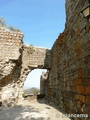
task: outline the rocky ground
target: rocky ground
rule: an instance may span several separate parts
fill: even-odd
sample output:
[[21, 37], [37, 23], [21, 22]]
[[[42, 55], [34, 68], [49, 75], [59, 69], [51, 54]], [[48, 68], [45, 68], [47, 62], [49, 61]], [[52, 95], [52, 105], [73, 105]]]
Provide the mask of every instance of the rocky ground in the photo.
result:
[[39, 101], [35, 100], [31, 100], [30, 103], [28, 100], [25, 100], [21, 101], [15, 106], [11, 108], [9, 107], [10, 108], [1, 107], [0, 110], [0, 120], [71, 120], [68, 118], [63, 118], [62, 116], [63, 114], [53, 107], [49, 105], [45, 104], [44, 100], [37, 100]]

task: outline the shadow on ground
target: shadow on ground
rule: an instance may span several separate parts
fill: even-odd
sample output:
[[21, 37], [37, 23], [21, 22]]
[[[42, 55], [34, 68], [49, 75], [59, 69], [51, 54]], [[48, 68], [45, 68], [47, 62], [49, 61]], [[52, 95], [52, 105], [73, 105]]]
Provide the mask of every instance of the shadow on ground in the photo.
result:
[[45, 101], [44, 97], [43, 99], [33, 99], [35, 100], [30, 99], [21, 101], [18, 102], [17, 105], [11, 108], [10, 107], [6, 108], [4, 107], [0, 107], [0, 120], [71, 120], [68, 118], [62, 118], [62, 114], [64, 113], [61, 112], [56, 108], [52, 106], [45, 102]]
[[49, 120], [49, 118], [45, 118], [42, 113], [39, 112], [41, 111], [36, 110], [31, 106], [25, 106], [17, 105], [19, 106], [15, 106], [11, 108], [9, 108], [1, 107], [0, 110], [0, 120]]
[[[47, 109], [51, 109], [49, 108], [52, 107], [61, 113], [62, 113], [63, 116], [67, 114], [68, 113], [66, 113], [60, 109], [53, 103], [51, 102], [52, 103], [47, 102], [47, 101], [44, 96], [40, 98], [38, 96], [37, 98], [37, 102], [41, 104], [45, 104], [49, 106], [48, 108], [47, 106]], [[65, 120], [73, 120], [73, 118], [71, 118], [71, 119], [66, 116], [64, 119], [64, 117], [59, 119], [62, 120], [62, 119]], [[56, 114], [56, 118], [60, 117], [60, 115], [58, 114]]]
[[[37, 95], [36, 97], [34, 97], [35, 99], [32, 99], [32, 97], [29, 96], [28, 99], [26, 98], [25, 99], [27, 99], [31, 103], [33, 100], [36, 100], [39, 106], [40, 106], [45, 109], [43, 109], [47, 111], [48, 110], [49, 113], [49, 118], [50, 118], [50, 120], [52, 120], [52, 118], [51, 119], [52, 115], [50, 115], [50, 114], [53, 114], [53, 117], [56, 118], [54, 119], [55, 120], [55, 119], [60, 119], [60, 120], [70, 120], [70, 118], [67, 118], [67, 116], [65, 116], [66, 115], [66, 113], [62, 111], [61, 111], [61, 109], [58, 109], [58, 107], [56, 107], [56, 105], [54, 103], [51, 102], [49, 103], [49, 102], [47, 102], [47, 100], [44, 94], [39, 94], [39, 95]], [[51, 112], [51, 113], [50, 112]], [[53, 113], [52, 113], [53, 112]], [[64, 117], [63, 117], [64, 116]], [[46, 120], [46, 119], [45, 119]]]

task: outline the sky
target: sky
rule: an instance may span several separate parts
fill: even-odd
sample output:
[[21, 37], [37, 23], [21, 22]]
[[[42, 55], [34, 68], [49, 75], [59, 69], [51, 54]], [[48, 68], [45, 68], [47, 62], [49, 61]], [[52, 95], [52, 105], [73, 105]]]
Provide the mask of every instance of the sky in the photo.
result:
[[[62, 33], [65, 27], [66, 16], [65, 13], [65, 0], [0, 0], [0, 17], [4, 17], [6, 19], [6, 23], [7, 25], [11, 25], [16, 28], [18, 28], [21, 30], [24, 35], [23, 42], [26, 44], [31, 44], [34, 46], [39, 46], [47, 48], [51, 48], [53, 45], [55, 41], [58, 37], [60, 33]], [[40, 75], [42, 72], [42, 70], [37, 71], [37, 69], [35, 73], [33, 73], [31, 72], [28, 76], [26, 81], [31, 80], [33, 77], [33, 75], [35, 76], [37, 73], [39, 77], [37, 81], [35, 81], [36, 78], [33, 79], [34, 83], [32, 81], [31, 85], [36, 84], [36, 86], [39, 86], [40, 76]], [[30, 79], [30, 74], [33, 74], [32, 77]], [[26, 85], [26, 83], [25, 82], [26, 86], [28, 86], [28, 81]]]
[[34, 69], [36, 70], [32, 70], [29, 74], [26, 81], [25, 80], [24, 88], [27, 89], [33, 87], [40, 88], [40, 78], [42, 74], [42, 72], [46, 72], [48, 70], [44, 69], [43, 70], [39, 69]]

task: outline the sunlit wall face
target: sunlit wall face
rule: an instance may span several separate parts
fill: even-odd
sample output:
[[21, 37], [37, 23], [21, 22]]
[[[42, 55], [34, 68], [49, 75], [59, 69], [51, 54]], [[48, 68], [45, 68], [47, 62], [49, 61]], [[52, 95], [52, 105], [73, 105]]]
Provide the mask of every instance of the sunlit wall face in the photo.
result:
[[24, 89], [27, 89], [33, 87], [40, 88], [40, 78], [42, 74], [42, 72], [46, 72], [48, 70], [44, 69], [35, 69], [31, 71], [28, 75], [24, 84]]

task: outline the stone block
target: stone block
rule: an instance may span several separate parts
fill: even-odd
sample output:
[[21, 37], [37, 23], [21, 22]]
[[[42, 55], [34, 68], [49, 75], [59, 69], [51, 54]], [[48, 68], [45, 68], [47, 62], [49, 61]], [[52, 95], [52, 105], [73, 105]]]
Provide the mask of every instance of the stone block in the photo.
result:
[[88, 118], [86, 119], [90, 118], [90, 106], [85, 104], [85, 106], [83, 110], [83, 113], [88, 115]]
[[84, 78], [84, 73], [82, 68], [79, 68], [78, 71], [78, 78]]
[[86, 104], [90, 105], [90, 95], [86, 95]]
[[86, 97], [84, 95], [76, 94], [75, 95], [75, 100], [80, 101], [80, 102], [85, 103], [85, 101]]

